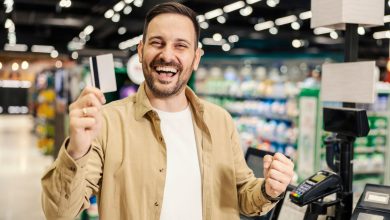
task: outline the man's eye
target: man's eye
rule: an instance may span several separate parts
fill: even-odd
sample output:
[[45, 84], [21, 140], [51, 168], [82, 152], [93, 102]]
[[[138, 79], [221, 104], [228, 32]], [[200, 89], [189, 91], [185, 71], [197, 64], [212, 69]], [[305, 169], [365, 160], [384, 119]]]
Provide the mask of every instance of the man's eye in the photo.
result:
[[156, 41], [152, 41], [154, 42], [151, 42], [151, 44], [157, 46], [161, 45], [161, 42]]
[[178, 44], [177, 47], [182, 48], [187, 48], [188, 46], [184, 44]]

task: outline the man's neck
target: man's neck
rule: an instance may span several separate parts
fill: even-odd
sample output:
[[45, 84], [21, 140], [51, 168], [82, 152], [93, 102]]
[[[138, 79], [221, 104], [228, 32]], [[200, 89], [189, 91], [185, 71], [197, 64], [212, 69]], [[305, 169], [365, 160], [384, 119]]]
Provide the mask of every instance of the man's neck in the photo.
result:
[[173, 95], [174, 96], [166, 97], [162, 98], [154, 96], [154, 95], [147, 86], [145, 86], [146, 94], [152, 106], [153, 107], [159, 110], [167, 112], [178, 112], [184, 110], [188, 105], [188, 101], [185, 94], [185, 88], [177, 94]]

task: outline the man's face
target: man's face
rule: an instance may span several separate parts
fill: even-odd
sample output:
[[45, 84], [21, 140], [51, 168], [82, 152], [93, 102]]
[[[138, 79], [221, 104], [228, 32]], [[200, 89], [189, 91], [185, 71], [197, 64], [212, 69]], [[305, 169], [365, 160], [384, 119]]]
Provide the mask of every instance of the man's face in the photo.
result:
[[195, 49], [196, 34], [191, 20], [187, 17], [177, 14], [160, 14], [151, 20], [146, 31], [146, 35], [145, 42], [141, 42], [138, 46], [138, 52], [142, 65], [145, 78], [148, 87], [155, 97], [169, 97], [179, 93], [187, 83], [191, 75], [192, 71], [197, 69], [200, 59], [200, 49]]

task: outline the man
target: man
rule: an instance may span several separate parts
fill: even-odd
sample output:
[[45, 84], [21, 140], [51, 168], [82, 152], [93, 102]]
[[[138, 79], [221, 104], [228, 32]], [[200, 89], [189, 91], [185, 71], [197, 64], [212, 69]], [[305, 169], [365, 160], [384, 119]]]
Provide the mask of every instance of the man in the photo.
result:
[[264, 214], [272, 208], [280, 195], [284, 192], [293, 175], [293, 163], [281, 154], [265, 157], [265, 179], [256, 179], [246, 164], [239, 143], [239, 138], [233, 122], [229, 114], [223, 109], [199, 99], [186, 85], [193, 70], [197, 69], [200, 59], [200, 50], [197, 46], [199, 31], [196, 15], [192, 10], [178, 3], [165, 3], [156, 6], [149, 11], [146, 17], [143, 39], [138, 46], [138, 53], [142, 64], [146, 82], [141, 85], [136, 95], [102, 106], [105, 102], [103, 94], [96, 88], [86, 88], [75, 102], [70, 105], [70, 136], [65, 142], [57, 159], [42, 178], [43, 192], [43, 209], [48, 219], [72, 219], [89, 205], [89, 196], [97, 193], [100, 219], [164, 220], [239, 220], [239, 212], [248, 215]]

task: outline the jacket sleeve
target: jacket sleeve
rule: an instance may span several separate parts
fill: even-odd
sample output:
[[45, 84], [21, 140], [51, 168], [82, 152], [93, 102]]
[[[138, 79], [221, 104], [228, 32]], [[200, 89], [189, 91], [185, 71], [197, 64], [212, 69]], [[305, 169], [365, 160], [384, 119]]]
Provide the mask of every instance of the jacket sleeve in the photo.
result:
[[256, 178], [254, 175], [252, 170], [247, 166], [240, 144], [239, 136], [237, 131], [232, 120], [229, 115], [231, 127], [231, 137], [232, 149], [234, 157], [234, 162], [236, 178], [238, 197], [239, 205], [241, 213], [248, 216], [263, 215], [267, 214], [276, 204], [271, 202], [264, 197], [261, 192], [261, 186], [264, 180], [263, 178]]
[[[73, 219], [82, 212], [81, 211], [89, 207], [90, 205], [89, 199], [92, 194], [98, 194], [103, 171], [104, 158], [103, 147], [103, 138], [101, 137], [94, 140], [87, 154], [75, 161], [68, 153], [66, 149], [69, 138], [66, 139], [60, 150], [58, 157], [43, 175], [41, 182], [43, 190], [42, 193], [42, 203], [43, 211], [47, 219]], [[103, 121], [102, 133], [105, 133], [105, 126]]]

